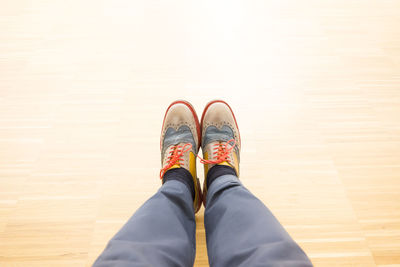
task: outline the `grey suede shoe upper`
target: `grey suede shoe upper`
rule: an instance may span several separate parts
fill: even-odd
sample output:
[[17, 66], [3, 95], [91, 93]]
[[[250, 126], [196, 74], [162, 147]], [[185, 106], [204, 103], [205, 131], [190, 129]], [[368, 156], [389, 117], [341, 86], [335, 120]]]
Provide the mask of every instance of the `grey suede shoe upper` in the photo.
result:
[[[236, 139], [233, 131], [231, 127], [227, 125], [223, 125], [220, 129], [213, 125], [206, 127], [202, 140], [202, 147], [206, 147], [209, 144], [215, 142], [226, 142], [232, 139]], [[239, 152], [239, 149], [237, 143], [234, 148], [236, 152]], [[237, 154], [239, 158], [240, 153], [237, 153]]]
[[174, 128], [170, 127], [167, 128], [164, 137], [162, 147], [162, 151], [161, 156], [163, 157], [167, 148], [173, 145], [176, 145], [180, 143], [188, 143], [192, 144], [192, 148], [195, 153], [197, 154], [197, 146], [194, 138], [190, 128], [186, 125], [182, 125], [176, 131]]

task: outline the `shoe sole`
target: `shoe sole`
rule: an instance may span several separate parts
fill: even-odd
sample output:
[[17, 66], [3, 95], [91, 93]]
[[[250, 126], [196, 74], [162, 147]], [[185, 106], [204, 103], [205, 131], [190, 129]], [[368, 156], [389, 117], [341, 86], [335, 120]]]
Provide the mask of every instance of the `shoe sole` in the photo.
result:
[[200, 209], [204, 201], [203, 198], [203, 193], [201, 189], [201, 186], [199, 178], [196, 178], [197, 184], [197, 188], [199, 189], [198, 196], [198, 202], [196, 207], [194, 207], [194, 212], [197, 213]]

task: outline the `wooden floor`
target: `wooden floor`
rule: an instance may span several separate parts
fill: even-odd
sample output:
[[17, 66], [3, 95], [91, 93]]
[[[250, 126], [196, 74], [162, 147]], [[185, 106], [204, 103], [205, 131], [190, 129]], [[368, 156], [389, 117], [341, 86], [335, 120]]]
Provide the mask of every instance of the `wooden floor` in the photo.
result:
[[[69, 266], [90, 266], [109, 240], [139, 206], [159, 188], [159, 137], [163, 115], [168, 104], [175, 99], [186, 99], [192, 102], [200, 115], [207, 101], [217, 98], [228, 100], [236, 113], [242, 136], [241, 177], [244, 184], [267, 205], [308, 254], [316, 266], [400, 266], [400, 2], [395, 0], [275, 1], [142, 1], [121, 0], [87, 1], [35, 0], [2, 0], [0, 6], [0, 266], [52, 267]], [[202, 208], [197, 218], [197, 253], [195, 266], [208, 266]], [[199, 169], [199, 177], [203, 178], [203, 170]]]

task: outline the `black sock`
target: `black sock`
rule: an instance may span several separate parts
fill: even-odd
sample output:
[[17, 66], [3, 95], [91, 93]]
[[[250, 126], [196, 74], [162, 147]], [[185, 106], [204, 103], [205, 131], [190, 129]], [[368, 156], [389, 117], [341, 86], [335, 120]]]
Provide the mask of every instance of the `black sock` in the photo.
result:
[[207, 188], [209, 188], [212, 182], [218, 178], [219, 177], [223, 175], [231, 174], [232, 175], [237, 176], [236, 171], [232, 167], [224, 165], [215, 165], [208, 171], [207, 178]]
[[185, 184], [188, 188], [191, 193], [193, 200], [195, 196], [195, 191], [193, 178], [191, 174], [187, 169], [183, 168], [173, 168], [175, 169], [171, 169], [166, 172], [165, 173], [163, 177], [163, 184], [168, 181], [172, 180], [176, 180], [181, 182]]

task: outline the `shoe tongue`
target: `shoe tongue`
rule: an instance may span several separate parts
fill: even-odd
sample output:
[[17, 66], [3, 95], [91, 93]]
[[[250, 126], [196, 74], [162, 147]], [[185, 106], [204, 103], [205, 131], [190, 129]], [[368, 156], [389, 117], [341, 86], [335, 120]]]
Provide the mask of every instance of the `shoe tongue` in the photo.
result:
[[[169, 148], [171, 152], [176, 151], [178, 150], [177, 146], [180, 145], [178, 146], [182, 146], [182, 147], [178, 149], [181, 151], [183, 146], [184, 144], [185, 143], [180, 143], [173, 146], [175, 146], [172, 150], [172, 147]], [[176, 163], [169, 168], [168, 169], [168, 170], [177, 168], [181, 168], [181, 165], [178, 163]]]
[[178, 168], [182, 167], [178, 164], [175, 164], [168, 169], [168, 170]]
[[[169, 150], [173, 151], [177, 150], [182, 151], [183, 147], [187, 144], [185, 143], [180, 143], [172, 145], [169, 147]], [[178, 146], [180, 146], [179, 150], [178, 147]]]
[[217, 140], [215, 141], [214, 141], [208, 144], [208, 146], [209, 144], [211, 148], [212, 147], [216, 145], [225, 146], [223, 145], [227, 142], [225, 141], [221, 141]]
[[219, 165], [223, 165], [227, 166], [232, 167], [231, 164], [230, 165], [227, 161], [223, 161], [223, 162], [216, 164]]

